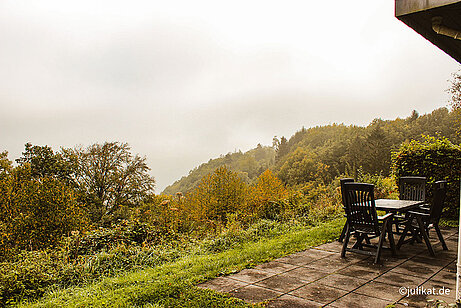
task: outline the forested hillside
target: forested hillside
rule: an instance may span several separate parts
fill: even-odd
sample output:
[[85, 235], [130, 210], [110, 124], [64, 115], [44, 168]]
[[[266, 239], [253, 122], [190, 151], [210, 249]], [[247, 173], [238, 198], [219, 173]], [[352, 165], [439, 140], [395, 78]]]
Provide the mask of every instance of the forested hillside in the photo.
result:
[[239, 152], [231, 153], [216, 159], [212, 159], [196, 168], [190, 171], [189, 175], [184, 177], [165, 189], [163, 194], [173, 194], [177, 192], [188, 192], [196, 187], [201, 178], [221, 166], [226, 165], [232, 170], [237, 172], [248, 184], [255, 180], [265, 169], [270, 168], [284, 182], [291, 185], [301, 184], [316, 179], [322, 180], [326, 183], [340, 174], [348, 174], [355, 177], [358, 171], [365, 173], [388, 175], [390, 171], [391, 157], [391, 152], [397, 149], [401, 143], [412, 139], [421, 141], [423, 135], [434, 136], [444, 136], [454, 143], [459, 144], [461, 140], [460, 136], [456, 134], [456, 116], [454, 112], [449, 112], [447, 108], [440, 108], [428, 114], [420, 115], [415, 110], [407, 118], [391, 120], [375, 119], [366, 127], [352, 125], [336, 124], [315, 127], [307, 129], [303, 128], [295, 133], [291, 138], [274, 138], [273, 147], [258, 147], [245, 153]]
[[252, 183], [266, 170], [274, 165], [275, 157], [275, 150], [273, 147], [261, 146], [259, 143], [256, 148], [244, 153], [240, 151], [233, 153], [229, 153], [216, 159], [210, 159], [209, 161], [190, 171], [188, 176], [185, 176], [171, 185], [165, 188], [162, 194], [174, 194], [177, 192], [188, 192], [195, 188], [205, 175], [211, 173], [216, 169], [222, 166], [226, 165], [232, 170], [238, 173], [241, 179], [248, 183]]

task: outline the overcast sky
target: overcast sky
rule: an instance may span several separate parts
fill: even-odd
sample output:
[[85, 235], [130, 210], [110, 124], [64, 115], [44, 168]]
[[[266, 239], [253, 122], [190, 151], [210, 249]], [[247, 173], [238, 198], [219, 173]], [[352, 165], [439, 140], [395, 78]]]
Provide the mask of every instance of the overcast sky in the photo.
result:
[[336, 123], [366, 125], [375, 118], [391, 119], [408, 116], [414, 108], [422, 114], [447, 105], [448, 78], [460, 67], [456, 62], [394, 17], [394, 0], [272, 1], [199, 1], [92, 1], [2, 0], [0, 4], [0, 151], [8, 150], [10, 159], [18, 158], [27, 142], [59, 148], [108, 141], [124, 141], [130, 144], [134, 153], [145, 155], [157, 183], [157, 193], [201, 163], [235, 150], [247, 151], [259, 144], [270, 145], [274, 135], [290, 137], [299, 128]]

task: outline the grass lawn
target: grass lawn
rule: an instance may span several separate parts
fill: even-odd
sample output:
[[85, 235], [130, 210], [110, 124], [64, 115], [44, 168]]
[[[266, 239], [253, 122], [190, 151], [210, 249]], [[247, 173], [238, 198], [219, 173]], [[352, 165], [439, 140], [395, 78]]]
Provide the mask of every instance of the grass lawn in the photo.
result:
[[195, 287], [196, 284], [221, 275], [230, 274], [282, 256], [330, 241], [338, 236], [344, 223], [344, 218], [339, 218], [317, 226], [283, 234], [267, 239], [261, 239], [255, 242], [247, 242], [222, 252], [190, 255], [186, 255], [173, 262], [135, 272], [128, 272], [117, 277], [103, 279], [90, 285], [50, 291], [39, 302], [23, 302], [19, 307], [252, 307], [242, 301], [210, 290], [205, 290]]

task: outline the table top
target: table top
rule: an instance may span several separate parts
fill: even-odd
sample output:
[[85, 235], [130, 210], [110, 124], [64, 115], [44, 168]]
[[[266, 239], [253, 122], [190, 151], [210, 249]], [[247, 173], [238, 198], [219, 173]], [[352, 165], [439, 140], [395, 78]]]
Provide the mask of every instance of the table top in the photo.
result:
[[377, 210], [392, 211], [406, 211], [417, 207], [425, 203], [424, 201], [406, 200], [384, 199], [376, 199], [375, 202], [376, 208]]

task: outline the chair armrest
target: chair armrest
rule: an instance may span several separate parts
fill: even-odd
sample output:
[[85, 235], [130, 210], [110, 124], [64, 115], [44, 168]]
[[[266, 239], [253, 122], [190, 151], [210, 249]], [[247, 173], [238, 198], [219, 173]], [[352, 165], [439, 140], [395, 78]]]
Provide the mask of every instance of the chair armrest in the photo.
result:
[[414, 211], [408, 211], [407, 213], [411, 214], [412, 215], [416, 215], [425, 217], [429, 217], [431, 215], [428, 213], [426, 213]]
[[422, 211], [430, 212], [431, 208], [430, 210], [430, 205], [426, 204], [424, 204], [420, 206], [417, 210], [424, 210]]
[[378, 220], [385, 220], [393, 216], [395, 214], [391, 213], [388, 213], [382, 216], [378, 216], [378, 218], [377, 216]]

